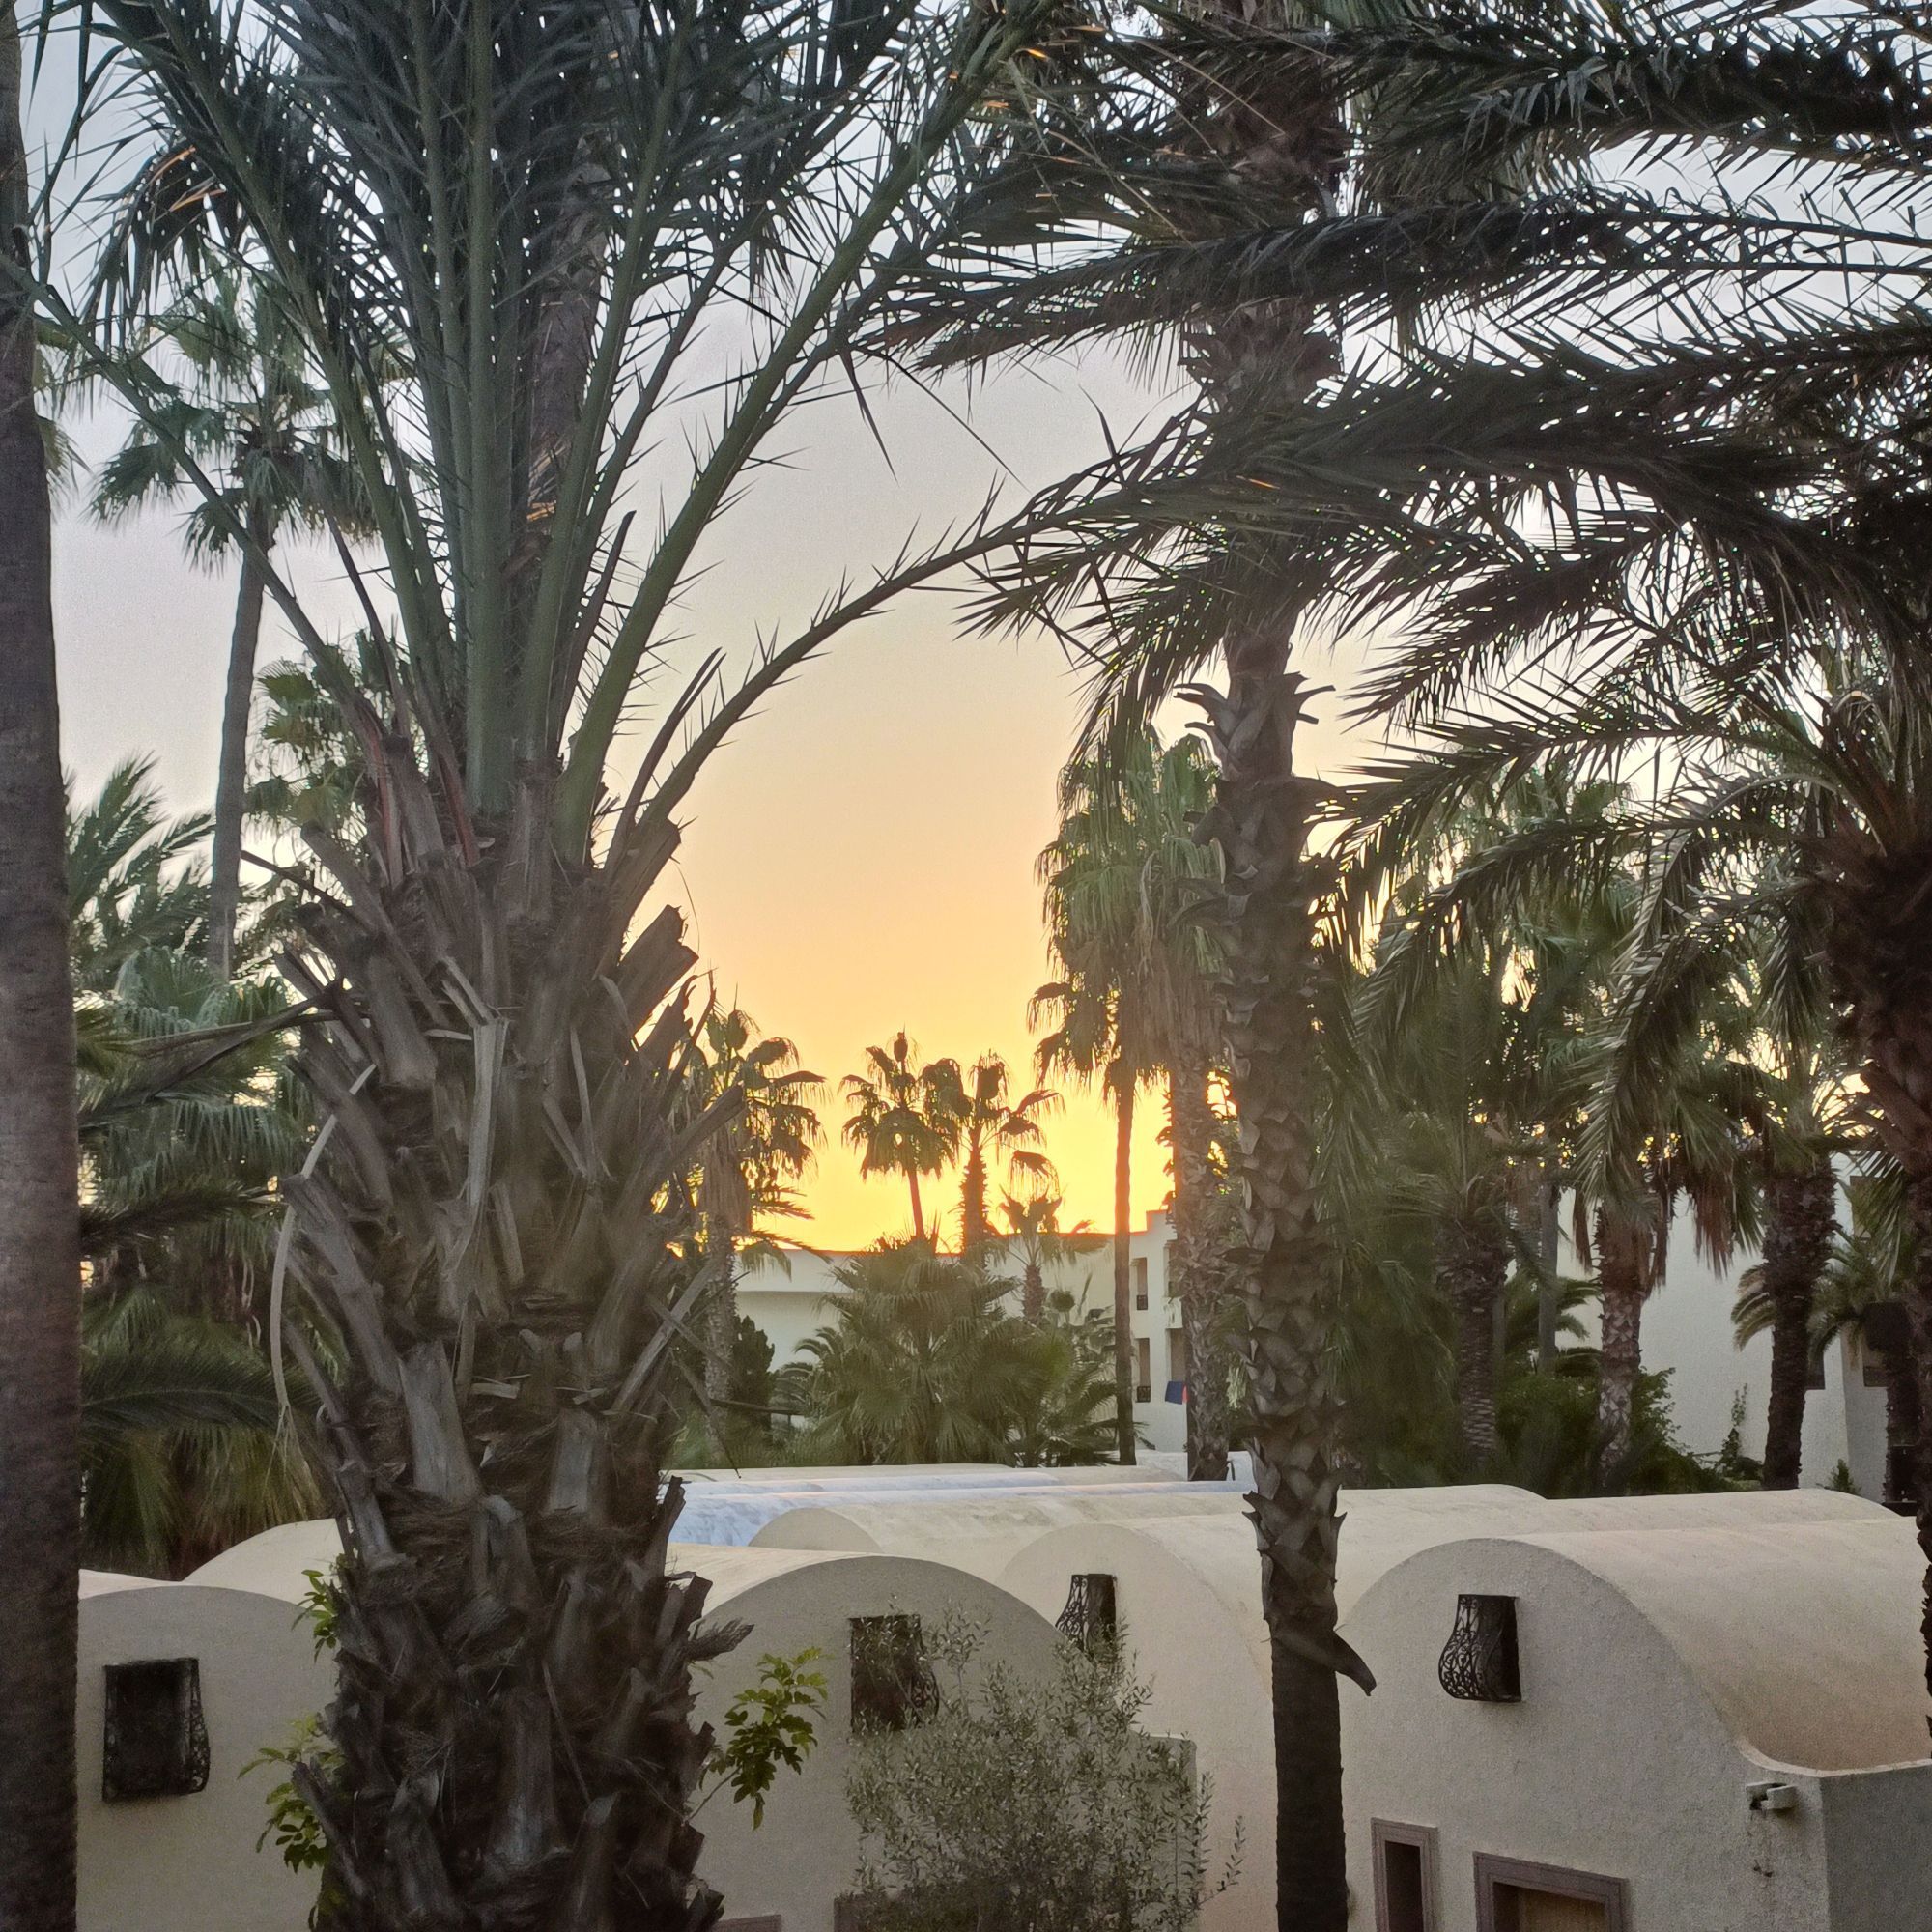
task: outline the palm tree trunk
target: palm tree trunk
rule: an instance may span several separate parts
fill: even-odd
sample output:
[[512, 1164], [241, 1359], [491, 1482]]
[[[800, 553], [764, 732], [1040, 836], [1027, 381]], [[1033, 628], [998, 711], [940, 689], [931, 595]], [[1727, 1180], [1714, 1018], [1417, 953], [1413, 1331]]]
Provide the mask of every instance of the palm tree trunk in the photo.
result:
[[1641, 1311], [1646, 1294], [1637, 1232], [1616, 1217], [1600, 1209], [1597, 1224], [1598, 1259], [1601, 1300], [1601, 1336], [1596, 1470], [1598, 1485], [1612, 1492], [1624, 1482], [1632, 1450], [1635, 1394], [1640, 1368]]
[[1765, 1289], [1773, 1309], [1773, 1343], [1763, 1484], [1766, 1489], [1796, 1489], [1801, 1479], [1803, 1432], [1812, 1355], [1811, 1320], [1818, 1281], [1827, 1262], [1835, 1222], [1835, 1182], [1829, 1161], [1821, 1161], [1798, 1173], [1773, 1172], [1766, 1177], [1767, 1227], [1763, 1260]]
[[989, 1236], [986, 1210], [987, 1174], [982, 1142], [976, 1138], [970, 1145], [962, 1179], [962, 1256], [969, 1258], [979, 1254]]
[[1553, 1174], [1546, 1175], [1539, 1193], [1538, 1256], [1541, 1271], [1537, 1294], [1537, 1372], [1548, 1375], [1556, 1372], [1560, 1350], [1561, 1289], [1559, 1280], [1561, 1183]]
[[1023, 1319], [1030, 1326], [1038, 1327], [1043, 1323], [1045, 1292], [1043, 1269], [1037, 1259], [1029, 1258], [1025, 1264], [1023, 1273]]
[[1187, 1350], [1186, 1428], [1188, 1480], [1225, 1482], [1229, 1471], [1227, 1368], [1208, 1218], [1213, 1183], [1211, 1153], [1214, 1121], [1208, 1094], [1208, 1068], [1201, 1055], [1182, 1054], [1170, 1075], [1170, 1132], [1174, 1164], [1174, 1289], [1181, 1303]]
[[1318, 1040], [1314, 1029], [1315, 905], [1322, 881], [1307, 850], [1310, 820], [1326, 788], [1293, 772], [1293, 738], [1308, 706], [1305, 682], [1286, 669], [1286, 636], [1247, 636], [1229, 640], [1230, 692], [1225, 700], [1204, 694], [1221, 774], [1210, 831], [1222, 846], [1229, 919], [1224, 1013], [1232, 1087], [1240, 1125], [1238, 1154], [1245, 1238], [1236, 1278], [1245, 1312], [1243, 1353], [1252, 1396], [1256, 1492], [1249, 1499], [1261, 1554], [1263, 1609], [1269, 1634], [1277, 1792], [1277, 1920], [1282, 1932], [1344, 1932], [1350, 1913], [1342, 1797], [1338, 1672], [1372, 1690], [1372, 1674], [1337, 1634], [1336, 1574], [1340, 1528], [1335, 1438], [1338, 1411], [1330, 1366], [1329, 1245], [1313, 1180]]
[[923, 1242], [925, 1231], [918, 1170], [909, 1166], [907, 1172], [909, 1186], [913, 1226], [913, 1239]]
[[1457, 1318], [1457, 1392], [1460, 1439], [1466, 1465], [1471, 1475], [1484, 1469], [1493, 1458], [1497, 1441], [1495, 1396], [1497, 1352], [1495, 1315], [1507, 1277], [1509, 1248], [1502, 1231], [1485, 1217], [1446, 1228], [1438, 1276]]
[[688, 1179], [726, 1103], [687, 1120], [691, 1028], [677, 992], [695, 960], [669, 909], [630, 938], [631, 910], [676, 851], [669, 826], [588, 871], [554, 857], [547, 795], [526, 783], [508, 820], [470, 830], [465, 800], [447, 778], [432, 792], [401, 733], [370, 748], [384, 763], [366, 846], [355, 852], [314, 831], [309, 841], [342, 891], [305, 909], [305, 948], [285, 968], [327, 1020], [305, 1031], [298, 1064], [332, 1131], [315, 1172], [288, 1179], [291, 1278], [340, 1346], [342, 1370], [327, 1373], [295, 1324], [287, 1339], [319, 1399], [311, 1444], [344, 1532], [338, 1692], [327, 1721], [341, 1768], [298, 1767], [294, 1776], [328, 1833], [329, 1932], [689, 1928], [712, 1923], [717, 1903], [693, 1876], [701, 1837], [689, 1821], [710, 1740], [692, 1720], [693, 1672], [737, 1635], [700, 1627], [707, 1586], [667, 1561], [683, 1491], [664, 1470], [674, 1431], [674, 1344], [699, 1317], [710, 1283], [688, 1260], [696, 1219]]
[[1113, 1257], [1114, 1348], [1116, 1392], [1116, 1452], [1119, 1464], [1136, 1465], [1137, 1452], [1134, 1402], [1136, 1384], [1131, 1289], [1131, 1160], [1136, 1081], [1116, 1062], [1112, 1082], [1116, 1105], [1116, 1138]]
[[1909, 1350], [1889, 1348], [1879, 1350], [1886, 1389], [1886, 1460], [1882, 1501], [1892, 1510], [1909, 1513], [1916, 1511], [1918, 1492], [1918, 1477], [1921, 1417], [1916, 1370]]
[[72, 1932], [76, 1911], [75, 1694], [80, 1532], [77, 1148], [71, 992], [68, 958], [63, 801], [50, 582], [51, 522], [43, 445], [35, 407], [35, 330], [32, 307], [14, 281], [32, 227], [20, 117], [21, 46], [12, 0], [0, 0], [0, 1703], [6, 1741], [0, 1751], [0, 1923], [11, 1932]]
[[[211, 972], [220, 980], [231, 979], [240, 901], [240, 881], [253, 691], [265, 598], [265, 580], [250, 552], [243, 551], [227, 673], [213, 832], [208, 955]], [[271, 538], [265, 517], [251, 513], [250, 534], [265, 547]]]

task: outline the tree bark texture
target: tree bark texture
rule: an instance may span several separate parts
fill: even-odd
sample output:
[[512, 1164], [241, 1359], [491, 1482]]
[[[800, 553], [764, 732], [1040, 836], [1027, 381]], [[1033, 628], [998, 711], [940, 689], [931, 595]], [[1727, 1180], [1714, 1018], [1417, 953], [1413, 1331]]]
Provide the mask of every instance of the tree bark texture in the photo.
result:
[[1229, 1471], [1228, 1369], [1224, 1342], [1219, 1273], [1211, 1225], [1214, 1179], [1211, 1157], [1214, 1119], [1208, 1092], [1208, 1070], [1205, 1055], [1184, 1054], [1170, 1074], [1170, 1131], [1174, 1167], [1174, 1279], [1169, 1285], [1181, 1303], [1187, 1353], [1186, 1414], [1187, 1471], [1189, 1481], [1225, 1481]]
[[1043, 1268], [1037, 1260], [1029, 1259], [1024, 1265], [1022, 1289], [1022, 1311], [1024, 1321], [1032, 1327], [1040, 1327], [1044, 1319], [1045, 1288]]
[[962, 1177], [961, 1255], [970, 1258], [981, 1253], [989, 1236], [987, 1213], [987, 1167], [982, 1141], [976, 1137], [970, 1143]]
[[[241, 891], [241, 871], [253, 695], [266, 588], [264, 577], [250, 554], [243, 551], [224, 696], [212, 844], [208, 958], [212, 973], [222, 981], [232, 978]], [[264, 519], [254, 517], [250, 533], [264, 546], [271, 539]]]
[[1818, 1282], [1827, 1264], [1835, 1224], [1835, 1180], [1828, 1159], [1795, 1172], [1772, 1171], [1766, 1178], [1767, 1225], [1763, 1255], [1764, 1284], [1773, 1311], [1773, 1346], [1763, 1483], [1766, 1489], [1797, 1489], [1801, 1478], [1803, 1431], [1812, 1357], [1811, 1321]]
[[1559, 1280], [1561, 1182], [1552, 1175], [1544, 1179], [1539, 1190], [1538, 1257], [1542, 1272], [1537, 1293], [1537, 1372], [1555, 1374], [1560, 1350], [1561, 1285]]
[[327, 1831], [329, 1932], [702, 1932], [720, 1904], [693, 1876], [701, 1839], [689, 1818], [710, 1740], [693, 1721], [693, 1670], [741, 1634], [701, 1624], [707, 1584], [667, 1565], [682, 1490], [663, 1469], [673, 1431], [673, 1347], [714, 1293], [715, 1270], [690, 1264], [697, 1214], [688, 1178], [742, 1095], [698, 1108], [682, 923], [670, 908], [629, 938], [630, 912], [671, 857], [678, 836], [667, 823], [621, 840], [597, 871], [565, 867], [549, 845], [547, 798], [526, 786], [509, 821], [472, 833], [459, 792], [420, 778], [410, 748], [364, 716], [365, 752], [379, 773], [368, 843], [352, 851], [319, 831], [307, 835], [328, 891], [311, 898], [284, 970], [326, 1018], [305, 1032], [298, 1061], [325, 1127], [311, 1168], [286, 1181], [290, 1275], [335, 1342], [343, 1368], [329, 1375], [294, 1322], [285, 1333], [321, 1398], [312, 1444], [343, 1531], [338, 1696], [326, 1720], [343, 1758], [340, 1775], [296, 1774]]
[[1227, 899], [1225, 1026], [1233, 1092], [1240, 1124], [1237, 1160], [1244, 1228], [1236, 1279], [1245, 1317], [1242, 1349], [1253, 1403], [1255, 1492], [1248, 1498], [1261, 1554], [1263, 1607], [1269, 1634], [1279, 1804], [1275, 1909], [1282, 1932], [1344, 1932], [1349, 1917], [1343, 1813], [1338, 1672], [1372, 1690], [1374, 1678], [1337, 1634], [1336, 1567], [1339, 1539], [1338, 1405], [1331, 1375], [1329, 1245], [1315, 1191], [1313, 1132], [1318, 1047], [1313, 1020], [1314, 908], [1324, 879], [1307, 849], [1309, 825], [1324, 790], [1293, 770], [1293, 738], [1307, 712], [1305, 682], [1286, 668], [1283, 636], [1245, 636], [1230, 640], [1228, 696], [1200, 693], [1220, 772], [1209, 834], [1222, 845]]
[[1486, 1468], [1496, 1452], [1496, 1313], [1508, 1275], [1509, 1246], [1505, 1230], [1492, 1218], [1480, 1216], [1444, 1227], [1438, 1258], [1438, 1277], [1456, 1316], [1457, 1350], [1456, 1357], [1459, 1432], [1467, 1468], [1473, 1473]]
[[1133, 1078], [1118, 1073], [1112, 1084], [1116, 1110], [1113, 1264], [1117, 1462], [1122, 1465], [1136, 1465], [1137, 1455], [1134, 1402], [1136, 1381], [1131, 1276], [1131, 1163], [1135, 1094]]
[[1916, 1371], [1909, 1349], [1877, 1350], [1885, 1380], [1886, 1407], [1886, 1461], [1882, 1500], [1891, 1510], [1916, 1512], [1918, 1496], [1918, 1466], [1921, 1422]]
[[30, 220], [27, 162], [20, 129], [21, 45], [12, 0], [0, 0], [0, 1924], [10, 1932], [72, 1932], [75, 1922], [75, 1690], [80, 1535], [78, 1217], [74, 1048], [68, 946], [63, 798], [50, 585], [51, 518], [43, 440], [35, 406], [35, 321], [22, 277]]
[[1606, 1492], [1620, 1490], [1626, 1481], [1633, 1445], [1635, 1393], [1640, 1370], [1642, 1306], [1647, 1295], [1640, 1234], [1620, 1219], [1600, 1211], [1597, 1222], [1598, 1266], [1601, 1300], [1601, 1334], [1597, 1441], [1597, 1482]]
[[1904, 1175], [1907, 1202], [1922, 1263], [1913, 1270], [1902, 1295], [1920, 1426], [1915, 1470], [1918, 1539], [1927, 1564], [1921, 1629], [1925, 1648], [1928, 1696], [1932, 1696], [1932, 1438], [1923, 1422], [1932, 1418], [1932, 901], [1924, 888], [1932, 875], [1932, 842], [1888, 847], [1848, 819], [1830, 829], [1812, 861], [1831, 916], [1823, 923], [1828, 963], [1881, 1142]]
[[738, 1328], [737, 1257], [728, 1240], [715, 1262], [715, 1279], [705, 1312], [703, 1382], [709, 1413], [707, 1431], [714, 1451], [722, 1459], [727, 1448], [723, 1425], [731, 1392], [732, 1369]]

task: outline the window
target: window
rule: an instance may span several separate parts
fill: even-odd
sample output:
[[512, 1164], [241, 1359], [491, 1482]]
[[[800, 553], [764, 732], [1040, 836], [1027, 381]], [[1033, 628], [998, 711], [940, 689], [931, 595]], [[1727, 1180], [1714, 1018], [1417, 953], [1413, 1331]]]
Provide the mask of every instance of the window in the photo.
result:
[[1150, 1307], [1149, 1264], [1145, 1258], [1135, 1258], [1131, 1264], [1131, 1272], [1135, 1309], [1145, 1311]]
[[101, 1795], [106, 1802], [194, 1794], [206, 1790], [210, 1773], [210, 1742], [203, 1716], [196, 1658], [133, 1662], [105, 1666], [105, 1705]]
[[1372, 1825], [1376, 1896], [1376, 1932], [1438, 1932], [1436, 1883], [1436, 1835], [1433, 1829], [1396, 1824], [1378, 1819]]
[[1135, 1339], [1136, 1381], [1136, 1402], [1147, 1403], [1151, 1401], [1151, 1360], [1150, 1340], [1146, 1336]]
[[924, 1652], [921, 1620], [917, 1615], [892, 1614], [850, 1619], [851, 1683], [851, 1728], [856, 1732], [907, 1729], [937, 1700], [937, 1686]]
[[1628, 1886], [1621, 1880], [1478, 1853], [1475, 1862], [1478, 1932], [1628, 1932], [1630, 1920]]

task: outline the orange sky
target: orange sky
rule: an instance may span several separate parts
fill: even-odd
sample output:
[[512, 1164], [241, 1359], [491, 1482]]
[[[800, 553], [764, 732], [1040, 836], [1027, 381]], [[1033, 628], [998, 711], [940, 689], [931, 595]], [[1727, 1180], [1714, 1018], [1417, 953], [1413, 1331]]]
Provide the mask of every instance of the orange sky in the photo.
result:
[[[698, 949], [721, 984], [769, 1031], [788, 1035], [829, 1083], [828, 1140], [807, 1192], [813, 1216], [793, 1231], [812, 1246], [858, 1246], [910, 1225], [902, 1182], [861, 1180], [856, 1158], [838, 1143], [838, 1081], [859, 1065], [865, 1046], [905, 1027], [928, 1054], [970, 1059], [990, 1048], [1028, 1065], [1027, 998], [1047, 974], [1033, 861], [1054, 831], [1054, 781], [1080, 717], [1080, 683], [1050, 642], [960, 637], [956, 595], [916, 597], [848, 637], [774, 696], [717, 759], [696, 791], [681, 870]], [[846, 574], [976, 509], [998, 466], [934, 405], [900, 388], [875, 401], [891, 467], [849, 404], [826, 403], [799, 422], [788, 467], [763, 473], [711, 542], [707, 572], [687, 598], [682, 661], [715, 641], [743, 658], [761, 636], [799, 620]], [[205, 808], [211, 794], [231, 585], [182, 562], [167, 516], [107, 533], [69, 514], [60, 529], [55, 571], [69, 761], [86, 786], [128, 752], [152, 751], [176, 809]], [[1106, 364], [1013, 376], [951, 396], [1024, 484], [1040, 482], [1097, 451], [1101, 411], [1121, 437], [1160, 402]], [[1097, 1097], [1072, 1093], [1048, 1136], [1072, 1218], [1111, 1225], [1112, 1126]], [[1159, 1207], [1168, 1191], [1157, 1099], [1146, 1097], [1137, 1137], [1136, 1215]], [[672, 483], [681, 439], [666, 438], [669, 454], [633, 492], [650, 524], [658, 482]], [[348, 623], [348, 597], [311, 564], [318, 608]], [[956, 1233], [956, 1183], [939, 1194]], [[644, 693], [636, 724], [648, 735], [653, 696]]]

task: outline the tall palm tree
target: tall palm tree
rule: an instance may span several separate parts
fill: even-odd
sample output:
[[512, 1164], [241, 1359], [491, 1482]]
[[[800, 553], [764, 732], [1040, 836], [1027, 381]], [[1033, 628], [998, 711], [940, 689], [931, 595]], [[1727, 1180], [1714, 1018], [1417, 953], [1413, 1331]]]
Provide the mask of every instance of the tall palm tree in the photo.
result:
[[1043, 1065], [1056, 1062], [1086, 1078], [1097, 1067], [1098, 1035], [1111, 1034], [1106, 1078], [1119, 1109], [1115, 1264], [1117, 1346], [1129, 1319], [1130, 1156], [1134, 1090], [1142, 1083], [1165, 1074], [1173, 1169], [1174, 1289], [1183, 1307], [1189, 1361], [1188, 1449], [1191, 1477], [1219, 1481], [1227, 1469], [1227, 1376], [1217, 1283], [1208, 1230], [1218, 1126], [1208, 1090], [1215, 1061], [1218, 952], [1201, 913], [1217, 875], [1215, 853], [1198, 835], [1211, 802], [1212, 777], [1199, 745], [1188, 739], [1165, 748], [1151, 730], [1122, 739], [1097, 759], [1075, 759], [1062, 775], [1060, 833], [1039, 860], [1050, 949], [1064, 979], [1036, 996], [1037, 1010], [1058, 1010], [1059, 1024], [1041, 1049]]
[[239, 585], [226, 676], [213, 817], [207, 943], [210, 965], [223, 979], [232, 972], [241, 895], [242, 839], [246, 800], [249, 731], [267, 585], [259, 563], [291, 529], [332, 530], [339, 541], [367, 527], [357, 504], [355, 472], [336, 451], [328, 391], [313, 367], [298, 325], [271, 281], [224, 266], [143, 327], [129, 352], [157, 366], [148, 412], [99, 472], [92, 506], [101, 520], [118, 521], [156, 502], [196, 497], [187, 466], [225, 479], [214, 500], [195, 500], [185, 525], [188, 554], [213, 561], [239, 551]]
[[11, 239], [0, 258], [0, 1705], [10, 1713], [8, 1748], [0, 1754], [0, 1921], [22, 1932], [71, 1932], [75, 1922], [75, 1689], [79, 1548], [79, 1289], [74, 1049], [68, 956], [61, 776], [51, 589], [51, 513], [43, 438], [36, 406], [36, 325], [23, 250], [38, 222], [21, 125], [21, 38], [14, 5], [0, 5], [0, 235]]
[[1042, 1087], [1009, 1100], [1009, 1075], [1006, 1063], [997, 1053], [984, 1053], [960, 1076], [965, 1103], [959, 1125], [962, 1176], [962, 1255], [980, 1255], [993, 1233], [987, 1212], [992, 1165], [1005, 1155], [1009, 1170], [1041, 1185], [1052, 1183], [1052, 1165], [1038, 1150], [1043, 1137], [1041, 1120], [1059, 1104], [1059, 1095]]
[[845, 1142], [861, 1153], [861, 1174], [902, 1173], [909, 1188], [913, 1240], [923, 1240], [926, 1236], [920, 1175], [937, 1176], [957, 1159], [967, 1101], [958, 1064], [948, 1059], [919, 1064], [917, 1046], [902, 1029], [887, 1045], [867, 1048], [866, 1071], [847, 1075], [842, 1088], [849, 1111], [843, 1131]]
[[738, 1332], [737, 1276], [743, 1254], [765, 1237], [772, 1217], [802, 1214], [795, 1186], [811, 1163], [821, 1129], [814, 1104], [823, 1087], [819, 1075], [801, 1068], [796, 1046], [786, 1037], [761, 1036], [755, 1021], [740, 1008], [713, 1008], [705, 1015], [700, 1035], [703, 1057], [695, 1101], [701, 1114], [722, 1099], [738, 1101], [718, 1122], [699, 1152], [697, 1186], [704, 1262], [712, 1276], [711, 1293], [703, 1315], [705, 1397], [713, 1411], [713, 1446], [723, 1451], [720, 1417], [730, 1393], [732, 1354]]
[[[295, 1773], [329, 1841], [326, 1889], [347, 1924], [689, 1928], [715, 1916], [689, 1818], [708, 1742], [692, 1721], [691, 1671], [730, 1640], [704, 1620], [705, 1585], [668, 1567], [682, 1489], [668, 1476], [675, 1346], [705, 1295], [691, 1174], [722, 1116], [688, 1113], [694, 1025], [682, 919], [663, 903], [690, 787], [733, 726], [825, 643], [902, 593], [1078, 515], [1093, 492], [980, 515], [836, 593], [721, 694], [716, 658], [660, 696], [650, 738], [618, 748], [701, 553], [800, 408], [847, 378], [905, 283], [952, 256], [984, 176], [1056, 115], [1053, 95], [1085, 49], [1043, 7], [749, 5], [725, 16], [585, 0], [96, 0], [95, 32], [142, 107], [143, 165], [120, 196], [88, 312], [45, 290], [49, 326], [161, 438], [167, 400], [99, 348], [89, 324], [159, 308], [206, 264], [239, 254], [271, 279], [368, 504], [377, 555], [345, 561], [377, 675], [366, 683], [242, 519], [219, 510], [337, 708], [361, 768], [355, 823], [304, 830], [309, 876], [284, 971], [327, 1021], [305, 1029], [298, 1061], [328, 1140], [284, 1186], [286, 1283], [339, 1350], [333, 1374], [293, 1321], [280, 1339], [316, 1392], [308, 1440], [345, 1530], [332, 1763]], [[661, 522], [625, 514], [633, 460], [643, 447], [682, 447], [690, 465]], [[173, 451], [207, 504], [227, 489], [175, 439]], [[712, 360], [721, 330], [739, 346], [722, 381]]]

